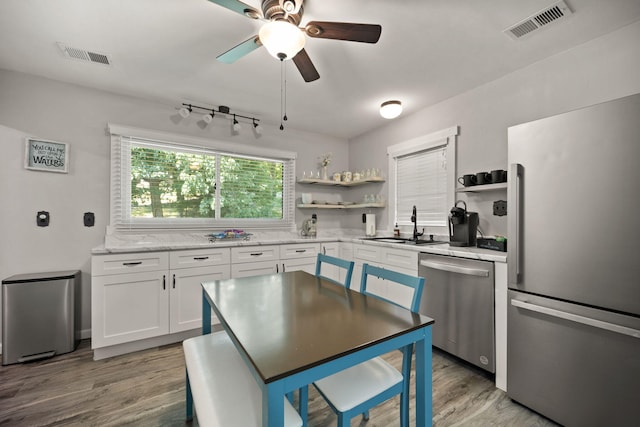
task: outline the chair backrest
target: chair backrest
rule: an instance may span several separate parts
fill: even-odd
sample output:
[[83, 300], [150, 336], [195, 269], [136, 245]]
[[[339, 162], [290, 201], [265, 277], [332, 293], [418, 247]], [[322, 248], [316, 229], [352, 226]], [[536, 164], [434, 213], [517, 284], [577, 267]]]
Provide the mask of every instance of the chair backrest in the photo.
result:
[[[316, 268], [315, 275], [324, 279], [329, 280], [342, 285], [346, 287], [346, 288], [350, 288], [351, 279], [353, 271], [354, 265], [354, 261], [348, 261], [320, 253], [318, 253], [316, 264]], [[346, 270], [344, 284], [334, 279], [325, 276], [321, 274], [322, 268], [323, 263], [334, 265], [338, 267]]]
[[377, 294], [369, 292], [367, 289], [367, 277], [370, 275], [386, 280], [392, 281], [401, 285], [409, 287], [413, 289], [413, 294], [410, 306], [405, 308], [409, 309], [413, 312], [417, 312], [419, 308], [425, 280], [423, 277], [417, 277], [378, 267], [364, 263], [363, 265], [360, 289], [361, 293], [374, 296], [380, 298], [398, 305], [397, 303]]

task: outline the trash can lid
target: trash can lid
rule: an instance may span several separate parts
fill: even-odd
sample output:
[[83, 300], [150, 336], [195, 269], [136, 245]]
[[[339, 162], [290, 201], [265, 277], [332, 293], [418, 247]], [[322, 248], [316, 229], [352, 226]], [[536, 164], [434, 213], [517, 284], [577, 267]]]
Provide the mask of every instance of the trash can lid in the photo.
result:
[[20, 283], [40, 281], [45, 281], [71, 278], [80, 274], [80, 270], [69, 270], [67, 271], [49, 272], [35, 273], [31, 273], [14, 275], [3, 280], [2, 284]]

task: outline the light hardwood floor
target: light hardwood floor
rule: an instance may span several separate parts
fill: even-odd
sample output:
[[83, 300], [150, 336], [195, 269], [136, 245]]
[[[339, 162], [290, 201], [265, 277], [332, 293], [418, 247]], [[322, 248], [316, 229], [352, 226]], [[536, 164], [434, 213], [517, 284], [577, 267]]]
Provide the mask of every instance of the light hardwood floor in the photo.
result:
[[[93, 362], [89, 340], [83, 340], [76, 351], [38, 362], [0, 367], [0, 426], [181, 426], [190, 424], [185, 422], [185, 395], [184, 362], [181, 343]], [[434, 348], [433, 361], [433, 400], [434, 426], [556, 426], [552, 422], [511, 401], [503, 392], [495, 388], [494, 384], [486, 374]], [[360, 417], [352, 419], [352, 426], [382, 427], [398, 425], [398, 397], [372, 410], [369, 422], [361, 423]], [[309, 426], [314, 427], [336, 426], [336, 417], [311, 386], [309, 406]], [[395, 352], [385, 358], [396, 365], [400, 363], [400, 352]]]

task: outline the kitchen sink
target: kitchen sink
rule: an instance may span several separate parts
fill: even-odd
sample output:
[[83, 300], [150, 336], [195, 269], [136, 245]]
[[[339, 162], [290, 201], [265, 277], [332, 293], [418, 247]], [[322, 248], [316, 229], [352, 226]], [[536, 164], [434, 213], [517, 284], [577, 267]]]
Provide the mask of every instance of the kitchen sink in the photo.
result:
[[380, 242], [401, 244], [416, 245], [428, 245], [443, 244], [448, 243], [443, 241], [427, 240], [414, 240], [409, 238], [393, 237], [374, 237], [372, 238], [365, 238], [364, 240], [376, 241]]

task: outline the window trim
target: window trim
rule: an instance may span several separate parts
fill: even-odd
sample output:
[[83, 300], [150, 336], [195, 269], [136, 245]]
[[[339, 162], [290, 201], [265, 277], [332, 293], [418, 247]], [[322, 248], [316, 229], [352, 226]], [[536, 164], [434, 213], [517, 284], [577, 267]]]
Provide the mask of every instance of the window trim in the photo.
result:
[[[227, 143], [220, 141], [111, 124], [108, 124], [108, 130], [111, 135], [110, 198], [110, 224], [109, 229], [113, 232], [120, 232], [148, 230], [170, 231], [183, 230], [203, 230], [220, 229], [232, 227], [242, 227], [246, 229], [295, 229], [295, 160], [297, 156], [296, 152]], [[181, 224], [176, 224], [183, 221], [153, 221], [143, 224], [137, 221], [124, 221], [120, 216], [124, 210], [121, 190], [123, 182], [122, 172], [124, 163], [129, 158], [121, 151], [123, 139], [143, 141], [147, 141], [153, 144], [166, 144], [174, 146], [184, 146], [186, 150], [200, 151], [205, 150], [217, 155], [234, 155], [283, 162], [283, 216], [282, 220], [264, 219], [230, 219], [218, 218], [214, 219], [202, 218], [187, 219]]]
[[[400, 157], [440, 147], [446, 147], [447, 165], [446, 179], [447, 185], [447, 205], [452, 207], [455, 202], [456, 174], [456, 143], [459, 132], [459, 126], [453, 126], [448, 128], [425, 135], [420, 136], [404, 142], [389, 146], [387, 149], [388, 160], [389, 192], [389, 206], [392, 210], [388, 216], [388, 230], [393, 229], [398, 217], [396, 192], [397, 174], [396, 162], [398, 157]], [[446, 226], [428, 226], [431, 228], [441, 230], [447, 234]], [[418, 213], [418, 224], [420, 224], [420, 217]]]

